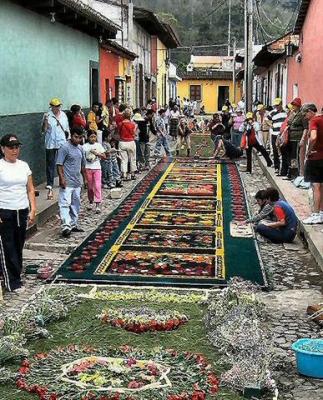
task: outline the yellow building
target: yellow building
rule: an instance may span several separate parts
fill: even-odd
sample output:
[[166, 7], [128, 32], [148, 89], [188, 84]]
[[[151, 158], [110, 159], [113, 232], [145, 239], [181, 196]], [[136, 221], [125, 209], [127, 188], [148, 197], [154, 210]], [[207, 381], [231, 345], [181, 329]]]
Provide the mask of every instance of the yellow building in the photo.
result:
[[178, 94], [182, 99], [184, 98], [200, 102], [201, 106], [204, 105], [206, 113], [213, 113], [221, 110], [226, 100], [229, 99], [231, 103], [236, 103], [241, 97], [241, 93], [240, 86], [236, 85], [236, 89], [234, 92], [233, 75], [233, 57], [217, 56], [192, 56], [186, 72], [181, 75], [183, 81], [178, 83]]
[[[183, 81], [177, 83], [177, 91], [182, 100], [185, 98], [195, 101], [201, 102], [201, 106], [204, 105], [205, 111], [207, 113], [213, 113], [221, 110], [226, 100], [229, 99], [231, 103], [235, 102], [234, 96], [232, 72], [228, 71], [215, 70], [213, 71], [202, 72], [198, 71], [188, 72], [181, 76]], [[236, 99], [240, 96], [237, 92]], [[240, 90], [237, 85], [236, 90]]]
[[168, 103], [169, 99], [169, 77], [168, 72], [169, 62], [168, 64], [169, 56], [169, 50], [158, 37], [157, 39], [157, 72], [156, 83], [157, 91], [156, 96], [157, 94], [157, 105], [163, 106]]

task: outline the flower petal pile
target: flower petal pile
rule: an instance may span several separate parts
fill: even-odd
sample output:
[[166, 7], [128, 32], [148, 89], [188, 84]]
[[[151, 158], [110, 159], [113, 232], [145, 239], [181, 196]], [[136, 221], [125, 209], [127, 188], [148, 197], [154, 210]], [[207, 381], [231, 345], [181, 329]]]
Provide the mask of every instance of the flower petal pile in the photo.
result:
[[175, 311], [161, 310], [157, 311], [149, 308], [133, 308], [129, 309], [115, 308], [109, 308], [103, 311], [98, 317], [102, 320], [101, 321], [111, 326], [120, 328], [139, 334], [147, 332], [162, 331], [171, 331], [177, 329], [188, 321], [188, 317]]
[[90, 291], [89, 297], [94, 296], [92, 297], [99, 300], [114, 301], [140, 301], [144, 302], [148, 301], [159, 304], [161, 303], [182, 304], [199, 304], [207, 302], [207, 296], [206, 292], [196, 293], [179, 293], [167, 291], [160, 291], [155, 290], [143, 291], [139, 290], [131, 291], [117, 290], [119, 291], [98, 291], [96, 286]]
[[187, 353], [178, 353], [174, 350], [155, 349], [147, 352], [125, 346], [115, 349], [96, 350], [92, 348], [70, 345], [70, 346], [53, 350], [46, 354], [37, 354], [32, 359], [23, 361], [19, 371], [19, 376], [16, 382], [17, 387], [30, 393], [36, 393], [41, 400], [57, 400], [62, 398], [72, 400], [141, 400], [145, 399], [166, 400], [203, 400], [214, 396], [218, 392], [219, 382], [211, 367], [202, 355]]

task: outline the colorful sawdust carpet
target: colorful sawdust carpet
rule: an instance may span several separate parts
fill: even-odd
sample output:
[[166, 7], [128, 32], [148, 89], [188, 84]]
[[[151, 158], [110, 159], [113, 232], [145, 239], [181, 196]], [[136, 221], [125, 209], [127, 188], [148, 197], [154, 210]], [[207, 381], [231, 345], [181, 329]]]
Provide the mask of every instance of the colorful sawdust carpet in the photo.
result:
[[231, 237], [230, 232], [230, 222], [244, 220], [249, 216], [244, 189], [236, 164], [229, 162], [217, 162], [213, 160], [179, 159], [169, 163], [162, 163], [155, 167], [118, 208], [69, 258], [61, 267], [58, 272], [63, 280], [86, 282], [121, 283], [207, 287], [215, 285], [225, 285], [228, 279], [234, 276], [239, 276], [262, 285], [266, 284], [265, 276], [259, 256], [257, 244], [253, 237]]

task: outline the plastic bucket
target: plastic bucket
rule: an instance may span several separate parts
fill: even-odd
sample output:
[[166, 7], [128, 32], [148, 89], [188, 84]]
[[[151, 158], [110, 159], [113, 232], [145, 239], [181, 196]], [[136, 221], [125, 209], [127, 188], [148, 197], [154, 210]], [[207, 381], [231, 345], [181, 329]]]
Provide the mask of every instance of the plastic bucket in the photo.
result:
[[323, 339], [305, 339], [300, 339], [296, 342], [292, 344], [292, 348], [296, 355], [297, 368], [299, 373], [303, 375], [315, 378], [323, 379]]

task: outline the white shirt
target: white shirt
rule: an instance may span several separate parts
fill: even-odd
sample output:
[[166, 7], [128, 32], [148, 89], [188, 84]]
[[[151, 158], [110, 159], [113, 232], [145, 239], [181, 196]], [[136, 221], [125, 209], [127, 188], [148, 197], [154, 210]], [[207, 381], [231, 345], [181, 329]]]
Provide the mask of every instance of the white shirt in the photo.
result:
[[45, 145], [46, 149], [57, 149], [61, 147], [66, 142], [66, 138], [65, 131], [70, 132], [68, 120], [66, 114], [61, 110], [57, 118], [52, 111], [50, 111], [44, 115], [43, 122], [47, 114], [48, 120], [48, 128], [45, 134]]
[[87, 169], [91, 169], [100, 170], [101, 168], [100, 158], [94, 155], [91, 151], [93, 150], [98, 153], [102, 154], [106, 152], [105, 151], [103, 147], [100, 143], [96, 142], [92, 144], [88, 143], [87, 143], [83, 145], [83, 149], [85, 153], [86, 163], [85, 168]]
[[176, 111], [171, 110], [170, 114], [171, 118], [179, 118], [180, 116], [180, 112], [178, 110]]
[[16, 162], [12, 163], [5, 161], [5, 159], [0, 159], [0, 209], [18, 210], [25, 209], [29, 207], [29, 202], [27, 192], [27, 186], [28, 178], [32, 173], [27, 163], [20, 160], [16, 160]]

